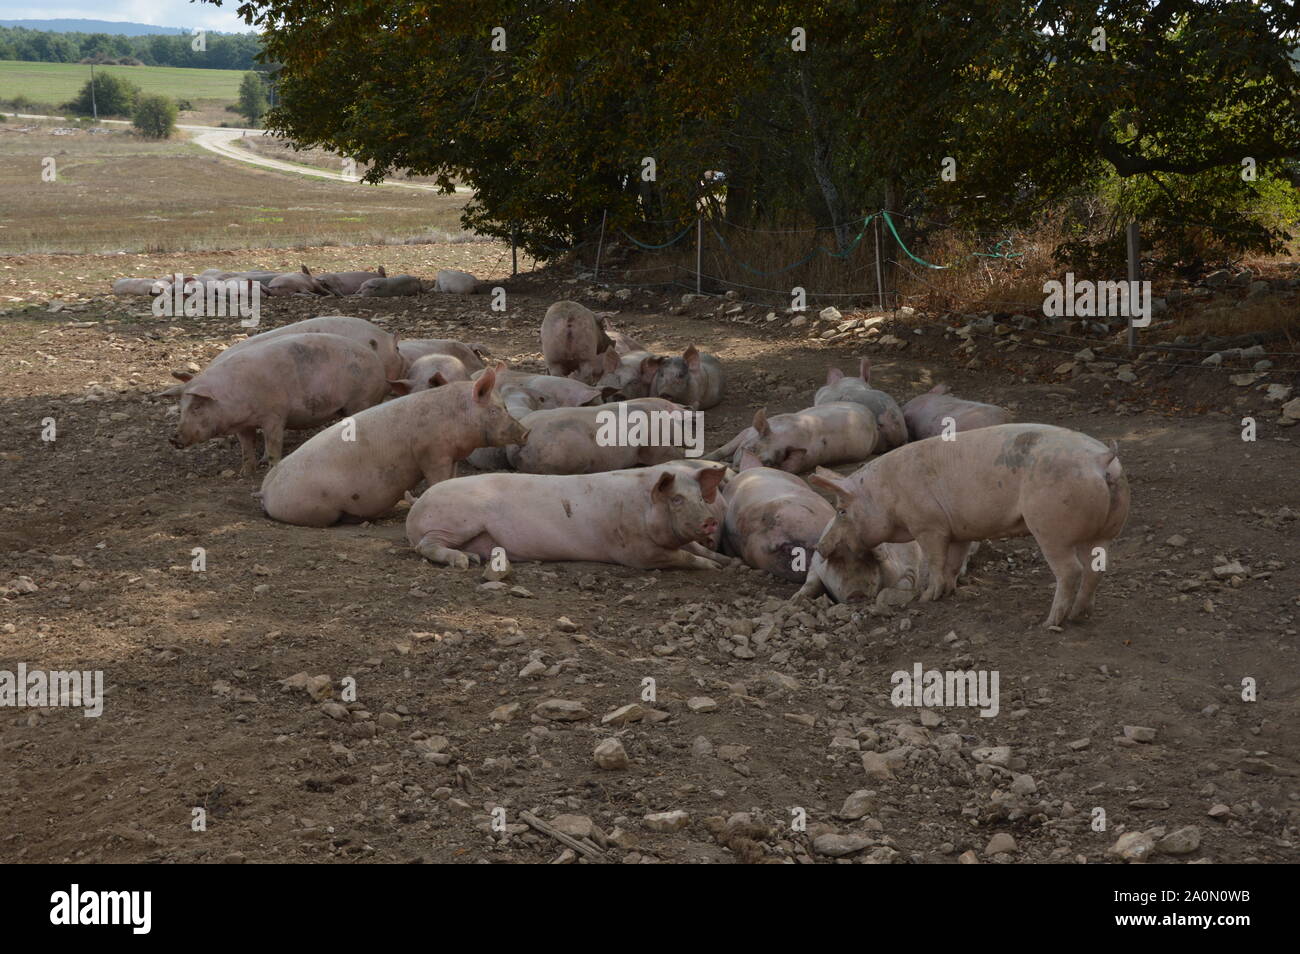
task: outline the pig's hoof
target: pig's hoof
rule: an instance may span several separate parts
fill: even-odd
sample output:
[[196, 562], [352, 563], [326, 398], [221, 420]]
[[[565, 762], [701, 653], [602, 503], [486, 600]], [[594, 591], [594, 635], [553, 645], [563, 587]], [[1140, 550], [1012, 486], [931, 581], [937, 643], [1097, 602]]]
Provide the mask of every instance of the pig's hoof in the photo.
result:
[[1051, 632], [1058, 633], [1064, 632], [1064, 628], [1060, 625], [1049, 622], [1044, 624], [1044, 628]]
[[456, 553], [448, 559], [447, 564], [449, 567], [457, 569], [468, 569], [470, 564], [469, 556], [464, 553]]

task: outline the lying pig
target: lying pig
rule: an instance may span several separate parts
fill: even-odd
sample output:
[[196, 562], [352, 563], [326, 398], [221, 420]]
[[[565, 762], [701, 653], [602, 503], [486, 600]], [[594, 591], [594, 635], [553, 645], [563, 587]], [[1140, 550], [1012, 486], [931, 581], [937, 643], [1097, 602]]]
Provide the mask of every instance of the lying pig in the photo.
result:
[[904, 414], [892, 397], [870, 385], [870, 361], [864, 357], [860, 362], [860, 377], [847, 377], [837, 368], [828, 369], [826, 384], [815, 393], [814, 405], [847, 401], [861, 404], [871, 410], [876, 417], [878, 428], [878, 441], [874, 452], [883, 453], [908, 441], [908, 431]]
[[369, 408], [382, 400], [390, 388], [382, 363], [376, 352], [348, 338], [331, 334], [302, 334], [277, 337], [255, 348], [241, 349], [197, 375], [182, 388], [177, 432], [170, 442], [178, 449], [233, 432], [238, 437], [243, 455], [241, 475], [250, 476], [256, 467], [256, 430], [262, 429], [268, 461], [273, 465], [281, 459], [285, 428], [304, 429]]
[[612, 347], [602, 353], [602, 365], [603, 373], [595, 385], [604, 392], [608, 391], [613, 399], [634, 399], [648, 396], [658, 369], [658, 359], [648, 351], [635, 351], [621, 355]]
[[792, 582], [803, 582], [819, 538], [835, 514], [830, 504], [795, 474], [763, 466], [756, 456], [746, 450], [741, 452], [737, 475], [724, 489], [727, 505], [722, 538], [723, 552], [739, 557], [748, 565]]
[[407, 274], [390, 277], [370, 278], [359, 285], [357, 293], [362, 297], [394, 297], [417, 296], [423, 293], [424, 289], [423, 283], [417, 277]]
[[749, 450], [765, 466], [800, 474], [817, 466], [864, 460], [870, 456], [878, 441], [876, 418], [865, 406], [851, 402], [836, 402], [817, 406], [792, 413], [776, 415], [769, 420], [763, 408], [756, 413], [752, 424], [729, 442], [706, 456], [710, 460], [732, 460], [741, 450]]
[[434, 290], [441, 293], [460, 294], [473, 294], [477, 288], [477, 279], [470, 273], [455, 269], [442, 269], [435, 274]]
[[[716, 528], [707, 541], [700, 544], [709, 553], [703, 554], [721, 565], [729, 563], [730, 559], [721, 555], [723, 526], [727, 510], [727, 502], [724, 495], [729, 482], [737, 476], [736, 472], [729, 467], [724, 467], [723, 474], [714, 499], [709, 505], [716, 521]], [[696, 458], [686, 458], [666, 462], [660, 467], [683, 476], [693, 476], [700, 470], [718, 468], [719, 464]], [[692, 548], [692, 552], [701, 552]]]
[[502, 547], [509, 558], [518, 561], [584, 561], [614, 563], [641, 569], [675, 568], [716, 569], [719, 562], [703, 547], [717, 531], [717, 520], [710, 508], [725, 472], [722, 467], [699, 469], [689, 476], [669, 465], [588, 475], [485, 474], [454, 479], [430, 487], [413, 505], [406, 521], [407, 540], [426, 560], [459, 568], [488, 559], [494, 547]]
[[[362, 318], [338, 315], [331, 315], [307, 319], [262, 332], [235, 343], [214, 358], [211, 367], [244, 349], [259, 346], [263, 343], [287, 335], [326, 333], [349, 338], [368, 348], [378, 355], [389, 378], [396, 379], [404, 377], [404, 363], [398, 348], [397, 336]], [[172, 376], [182, 381], [189, 381], [193, 376], [189, 371], [173, 371]], [[156, 396], [167, 396], [178, 393], [180, 389], [172, 388]]]
[[481, 371], [485, 366], [481, 356], [487, 352], [481, 345], [468, 344], [452, 339], [403, 339], [397, 346], [408, 368], [417, 359], [429, 354], [445, 354], [457, 358], [469, 372]]
[[711, 408], [721, 402], [724, 389], [724, 380], [721, 363], [713, 355], [699, 352], [692, 344], [683, 353], [681, 357], [656, 357], [654, 363], [656, 374], [650, 389], [650, 394], [699, 410]]
[[[571, 378], [512, 371], [502, 369], [497, 374], [504, 393], [522, 390], [536, 400], [531, 409], [548, 409], [558, 407], [575, 407], [588, 404], [603, 397], [601, 389]], [[475, 377], [483, 372], [476, 372]]]
[[550, 374], [556, 376], [572, 375], [584, 383], [590, 384], [600, 375], [603, 362], [599, 355], [612, 347], [613, 343], [597, 320], [593, 312], [577, 302], [561, 301], [553, 304], [547, 309], [541, 327], [541, 349]]
[[589, 474], [658, 464], [686, 456], [681, 445], [635, 446], [611, 440], [613, 428], [611, 421], [618, 422], [621, 408], [626, 415], [636, 412], [666, 412], [691, 413], [686, 409], [662, 399], [646, 398], [592, 407], [571, 407], [534, 411], [520, 421], [532, 437], [528, 444], [506, 450], [508, 462], [517, 471], [536, 474]]
[[1129, 489], [1113, 443], [1110, 448], [1079, 432], [1041, 424], [1001, 424], [964, 432], [951, 442], [939, 437], [913, 442], [871, 461], [848, 478], [819, 473], [812, 481], [837, 495], [837, 516], [823, 537], [829, 552], [835, 551], [843, 537], [851, 536], [860, 548], [917, 540], [928, 562], [929, 578], [922, 599], [936, 600], [953, 591], [969, 542], [1033, 534], [1058, 582], [1046, 626], [1089, 616], [1099, 576], [1095, 561], [1104, 556], [1124, 525], [1129, 510]]
[[[794, 596], [814, 598], [825, 593], [837, 604], [875, 600], [884, 589], [891, 588], [917, 596], [929, 583], [929, 568], [917, 541], [905, 543], [883, 543], [871, 549], [862, 549], [853, 538], [840, 535], [835, 541], [818, 541], [818, 551], [813, 553], [804, 585]], [[965, 575], [968, 557], [978, 549], [979, 543], [969, 543], [958, 576]]]
[[415, 360], [408, 368], [404, 378], [390, 380], [390, 386], [395, 394], [404, 395], [443, 386], [450, 383], [470, 380], [470, 374], [459, 359], [446, 354], [429, 354]]
[[140, 278], [124, 278], [113, 281], [112, 293], [119, 296], [156, 295], [162, 294], [170, 289], [170, 281], [166, 279]]
[[281, 273], [264, 285], [269, 295], [280, 297], [297, 295], [326, 296], [331, 294], [329, 290], [316, 279], [304, 263], [298, 273]]
[[323, 286], [332, 294], [339, 297], [353, 295], [358, 293], [363, 283], [371, 279], [387, 277], [385, 269], [381, 265], [375, 272], [359, 271], [351, 271], [324, 273], [318, 276], [319, 283]]
[[649, 353], [648, 349], [642, 344], [628, 335], [614, 328], [607, 316], [602, 321], [602, 326], [606, 334], [612, 342], [615, 353], [620, 356], [627, 355], [637, 352]]
[[949, 394], [948, 384], [939, 384], [926, 393], [911, 400], [904, 405], [903, 412], [910, 439], [914, 441], [942, 435], [947, 427], [953, 433], [1009, 423], [1013, 417], [1007, 409], [998, 406], [963, 400]]
[[317, 433], [266, 474], [260, 493], [262, 508], [271, 519], [304, 526], [327, 527], [344, 518], [369, 519], [385, 514], [424, 479], [432, 486], [455, 476], [455, 463], [483, 445], [523, 444], [527, 438], [527, 429], [508, 414], [495, 387], [495, 373], [490, 371], [475, 382], [459, 382], [372, 407]]

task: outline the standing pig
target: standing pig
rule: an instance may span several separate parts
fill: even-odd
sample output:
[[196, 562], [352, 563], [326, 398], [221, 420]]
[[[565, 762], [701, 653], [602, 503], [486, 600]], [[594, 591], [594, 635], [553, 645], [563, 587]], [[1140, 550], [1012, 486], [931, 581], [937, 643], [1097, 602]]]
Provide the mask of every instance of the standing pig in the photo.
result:
[[389, 391], [388, 381], [379, 357], [370, 349], [350, 339], [331, 334], [301, 334], [276, 337], [258, 347], [240, 350], [195, 376], [182, 390], [177, 432], [170, 442], [180, 449], [211, 438], [234, 433], [240, 441], [243, 458], [241, 475], [250, 476], [256, 467], [256, 430], [262, 429], [268, 461], [273, 465], [281, 459], [285, 428], [312, 428], [340, 416], [350, 415], [379, 403]]
[[939, 384], [926, 393], [904, 404], [903, 411], [910, 439], [914, 441], [942, 435], [951, 422], [950, 434], [1009, 423], [1012, 419], [1011, 412], [999, 406], [963, 400], [948, 394], [949, 388], [947, 384]]
[[299, 295], [324, 296], [331, 295], [330, 291], [313, 276], [308, 267], [304, 263], [299, 273], [284, 273], [277, 276], [265, 285], [269, 295], [280, 297]]
[[404, 378], [391, 380], [390, 385], [395, 394], [404, 395], [442, 386], [449, 383], [470, 380], [470, 374], [459, 359], [446, 354], [429, 354], [415, 360], [407, 370]]
[[750, 451], [741, 451], [737, 477], [727, 484], [725, 491], [727, 506], [722, 538], [723, 552], [739, 557], [748, 565], [792, 582], [804, 581], [819, 538], [835, 514], [830, 504], [794, 474], [764, 466]]
[[846, 479], [817, 474], [811, 481], [837, 494], [837, 516], [822, 538], [831, 553], [844, 535], [851, 535], [859, 548], [870, 549], [882, 543], [918, 541], [928, 563], [929, 580], [922, 598], [934, 601], [953, 591], [969, 542], [1033, 534], [1058, 582], [1046, 626], [1059, 626], [1065, 619], [1084, 619], [1091, 613], [1099, 572], [1094, 567], [1099, 554], [1103, 559], [1124, 525], [1129, 510], [1129, 488], [1113, 443], [1110, 448], [1079, 432], [1041, 424], [1001, 424], [965, 432], [951, 442], [939, 437], [911, 443], [873, 460]]
[[904, 414], [892, 397], [870, 385], [870, 361], [864, 357], [860, 362], [860, 377], [847, 377], [837, 368], [828, 369], [826, 385], [817, 391], [814, 400], [814, 405], [847, 401], [861, 404], [871, 410], [876, 417], [879, 437], [875, 452], [882, 453], [908, 442], [908, 433]]
[[654, 358], [656, 374], [650, 389], [650, 394], [690, 407], [695, 410], [704, 410], [715, 406], [721, 402], [724, 390], [724, 378], [721, 363], [714, 355], [699, 352], [693, 344], [683, 352], [681, 357]]
[[571, 407], [534, 411], [520, 421], [532, 437], [528, 444], [507, 450], [508, 463], [517, 471], [536, 474], [589, 474], [659, 464], [683, 457], [686, 451], [682, 445], [640, 446], [601, 440], [612, 429], [608, 422], [618, 418], [621, 409], [630, 416], [638, 412], [676, 412], [680, 415], [690, 413], [687, 409], [657, 398], [644, 399], [590, 407]]
[[324, 273], [318, 276], [318, 282], [332, 294], [339, 297], [352, 295], [358, 293], [363, 283], [371, 279], [386, 277], [386, 271], [381, 265], [376, 272], [352, 271]]
[[[315, 435], [268, 472], [261, 487], [261, 506], [271, 519], [304, 526], [327, 527], [343, 518], [370, 519], [386, 513], [424, 478], [431, 486], [455, 476], [455, 463], [479, 447], [523, 443], [527, 438], [526, 429], [508, 414], [495, 387], [495, 373], [490, 371], [475, 382], [459, 382], [372, 407]], [[344, 439], [349, 428], [353, 439]]]
[[477, 344], [468, 344], [452, 339], [403, 339], [397, 346], [407, 368], [417, 359], [429, 354], [445, 354], [457, 358], [469, 372], [481, 371], [485, 366], [481, 356], [487, 353], [486, 348]]
[[462, 568], [490, 557], [493, 548], [501, 546], [512, 561], [587, 561], [619, 564], [639, 569], [675, 568], [716, 570], [718, 563], [704, 547], [717, 531], [717, 521], [710, 507], [726, 471], [722, 467], [701, 469], [688, 476], [668, 465], [590, 475], [487, 474], [453, 479], [430, 487], [411, 508], [406, 525], [408, 542], [430, 562]]
[[744, 430], [731, 441], [706, 456], [713, 460], [733, 459], [741, 450], [749, 450], [763, 465], [798, 474], [818, 466], [865, 460], [877, 444], [878, 434], [875, 415], [862, 405], [851, 402], [837, 402], [775, 416], [769, 420], [764, 409], [757, 410], [751, 427]]
[[551, 304], [544, 317], [541, 328], [541, 349], [550, 374], [556, 376], [572, 375], [584, 383], [591, 384], [601, 372], [603, 362], [599, 355], [612, 347], [613, 343], [590, 310], [575, 301], [562, 301]]
[[362, 297], [398, 297], [417, 296], [423, 293], [424, 285], [417, 277], [407, 274], [390, 277], [369, 278], [359, 285], [357, 293]]

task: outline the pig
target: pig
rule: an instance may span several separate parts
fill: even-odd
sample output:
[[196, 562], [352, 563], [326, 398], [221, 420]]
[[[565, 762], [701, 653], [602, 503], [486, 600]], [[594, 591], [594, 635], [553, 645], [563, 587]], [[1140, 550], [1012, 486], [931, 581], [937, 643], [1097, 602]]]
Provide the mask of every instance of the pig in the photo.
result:
[[722, 538], [722, 552], [741, 558], [747, 565], [792, 582], [804, 582], [819, 538], [834, 516], [834, 510], [829, 503], [801, 479], [789, 472], [764, 466], [756, 456], [747, 451], [741, 451], [737, 476], [725, 487], [726, 507]]
[[[714, 499], [709, 505], [716, 521], [716, 528], [707, 541], [700, 545], [709, 552], [701, 554], [721, 565], [743, 562], [722, 555], [722, 532], [727, 510], [727, 502], [724, 495], [729, 482], [737, 476], [736, 471], [728, 467], [724, 467], [724, 474], [718, 486], [718, 491]], [[696, 458], [685, 458], [667, 462], [660, 467], [685, 476], [694, 476], [699, 470], [717, 468], [719, 464]], [[703, 552], [692, 548], [692, 552]]]
[[[512, 371], [502, 369], [497, 375], [504, 393], [522, 390], [536, 400], [531, 409], [548, 409], [556, 407], [574, 407], [588, 404], [602, 397], [601, 389], [571, 378]], [[507, 404], [511, 400], [507, 393]]]
[[344, 439], [350, 422], [340, 422], [318, 433], [273, 467], [263, 480], [260, 497], [264, 512], [273, 520], [304, 526], [325, 527], [344, 519], [369, 520], [388, 512], [423, 479], [431, 486], [455, 476], [455, 463], [483, 445], [525, 444], [527, 428], [509, 415], [495, 387], [495, 373], [490, 371], [475, 382], [457, 382], [357, 412], [350, 424], [354, 439]]
[[721, 363], [714, 355], [699, 352], [692, 343], [683, 353], [681, 357], [669, 357], [655, 358], [656, 374], [650, 389], [650, 394], [685, 405], [695, 410], [704, 410], [715, 406], [721, 402], [724, 390], [724, 379]]
[[907, 424], [902, 411], [892, 397], [870, 385], [870, 361], [864, 357], [860, 362], [860, 377], [847, 377], [837, 368], [828, 369], [826, 384], [815, 393], [814, 405], [847, 401], [861, 404], [871, 410], [877, 419], [878, 435], [875, 453], [882, 453], [908, 442]]
[[241, 349], [195, 376], [183, 387], [177, 431], [170, 442], [178, 449], [233, 432], [240, 441], [243, 459], [242, 476], [251, 475], [256, 467], [256, 430], [262, 429], [268, 461], [273, 465], [281, 459], [285, 428], [312, 428], [340, 416], [350, 415], [379, 403], [390, 390], [382, 362], [374, 351], [348, 338], [331, 334], [280, 335], [256, 348]]
[[1042, 424], [1000, 424], [964, 432], [951, 442], [937, 437], [916, 441], [874, 459], [846, 479], [821, 471], [809, 481], [837, 495], [837, 516], [823, 537], [829, 554], [844, 536], [853, 536], [859, 549], [917, 540], [928, 563], [929, 579], [921, 598], [934, 601], [953, 591], [969, 541], [1031, 535], [1035, 538], [1056, 578], [1056, 592], [1044, 626], [1058, 627], [1065, 621], [1086, 619], [1091, 613], [1100, 576], [1095, 562], [1122, 530], [1129, 511], [1129, 489], [1114, 442], [1109, 447], [1080, 432]]
[[[891, 588], [916, 596], [928, 585], [929, 569], [919, 544], [915, 541], [904, 543], [883, 543], [869, 550], [862, 550], [853, 538], [841, 536], [835, 542], [818, 540], [819, 549], [813, 553], [804, 584], [794, 596], [812, 599], [824, 593], [835, 602], [844, 603], [877, 600], [884, 589]], [[965, 575], [967, 558], [978, 549], [979, 543], [969, 543], [958, 576]]]
[[265, 285], [268, 294], [278, 297], [284, 297], [296, 295], [326, 296], [332, 293], [314, 277], [306, 265], [303, 264], [299, 273], [283, 273], [278, 275]]
[[926, 393], [910, 400], [902, 408], [909, 436], [913, 442], [943, 434], [948, 425], [945, 419], [950, 417], [952, 424], [950, 433], [954, 433], [1012, 422], [1012, 414], [1006, 409], [998, 406], [963, 400], [948, 394], [949, 388], [947, 384], [939, 384]]
[[556, 376], [570, 375], [587, 384], [592, 384], [601, 372], [603, 361], [599, 356], [614, 345], [593, 313], [583, 305], [572, 301], [559, 301], [547, 308], [541, 327], [541, 349], [550, 374]]
[[357, 293], [362, 297], [394, 297], [417, 296], [423, 293], [424, 285], [417, 277], [407, 274], [390, 277], [372, 278], [365, 281], [359, 285]]
[[477, 279], [471, 274], [462, 270], [452, 269], [442, 269], [435, 274], [434, 290], [438, 292], [456, 294], [473, 294], [477, 287]]
[[611, 426], [608, 422], [611, 417], [616, 421], [622, 407], [626, 412], [640, 411], [649, 412], [659, 411], [689, 413], [682, 407], [660, 399], [648, 398], [593, 407], [571, 407], [534, 411], [520, 421], [532, 437], [531, 443], [507, 449], [507, 459], [511, 467], [520, 472], [538, 474], [589, 474], [658, 464], [684, 457], [685, 449], [681, 446], [634, 446], [603, 440]]
[[648, 349], [641, 343], [613, 327], [608, 317], [602, 319], [602, 326], [606, 334], [612, 342], [615, 353], [620, 356], [628, 355], [637, 352], [649, 353]]
[[454, 479], [430, 487], [411, 508], [405, 525], [409, 543], [429, 561], [462, 569], [489, 557], [494, 547], [502, 547], [509, 559], [525, 561], [586, 561], [619, 564], [639, 569], [716, 569], [719, 561], [704, 548], [718, 528], [711, 506], [726, 470], [720, 467], [702, 468], [688, 475], [670, 465], [585, 475], [484, 474]]
[[371, 279], [387, 277], [385, 269], [381, 266], [375, 272], [353, 271], [324, 273], [318, 276], [318, 282], [332, 294], [341, 297], [357, 294], [363, 283]]
[[138, 278], [124, 278], [113, 281], [112, 293], [117, 296], [158, 295], [170, 290], [170, 281], [166, 279]]
[[403, 339], [398, 346], [407, 368], [417, 359], [429, 354], [445, 354], [457, 358], [469, 372], [481, 371], [485, 366], [482, 357], [488, 351], [480, 344], [466, 344], [453, 339]]
[[648, 396], [658, 369], [658, 359], [648, 351], [634, 351], [620, 356], [613, 347], [602, 352], [602, 365], [603, 373], [596, 383], [603, 393], [608, 392], [611, 398], [617, 400], [642, 398]]
[[816, 466], [864, 460], [870, 456], [878, 441], [876, 418], [866, 407], [853, 402], [834, 402], [768, 418], [764, 409], [757, 410], [751, 427], [744, 430], [731, 441], [706, 456], [710, 460], [732, 459], [742, 450], [749, 450], [766, 466], [794, 473], [811, 470]]
[[446, 354], [428, 354], [413, 361], [407, 370], [404, 378], [390, 380], [389, 384], [394, 393], [404, 395], [438, 387], [454, 382], [470, 380], [470, 374], [459, 359]]
[[[233, 344], [213, 360], [211, 367], [224, 360], [230, 355], [248, 347], [255, 347], [281, 336], [312, 333], [327, 333], [349, 338], [367, 347], [378, 355], [389, 378], [398, 379], [405, 377], [405, 364], [400, 353], [397, 336], [362, 318], [339, 315], [329, 315], [299, 321], [260, 333]], [[187, 371], [173, 371], [172, 376], [182, 381], [189, 381], [193, 375]], [[174, 387], [157, 396], [169, 396], [180, 391]]]

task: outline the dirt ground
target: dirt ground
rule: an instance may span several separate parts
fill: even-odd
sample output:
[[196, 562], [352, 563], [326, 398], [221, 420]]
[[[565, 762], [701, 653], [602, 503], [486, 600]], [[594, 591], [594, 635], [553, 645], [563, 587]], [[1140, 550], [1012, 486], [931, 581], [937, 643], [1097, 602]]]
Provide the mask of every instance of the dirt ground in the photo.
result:
[[[1124, 833], [1147, 832], [1153, 862], [1296, 862], [1300, 811], [1297, 617], [1300, 613], [1296, 437], [1261, 393], [1206, 372], [1146, 373], [1131, 387], [1098, 372], [1053, 378], [1060, 354], [980, 342], [971, 354], [932, 326], [892, 329], [907, 346], [815, 337], [753, 307], [737, 310], [644, 291], [598, 303], [585, 280], [507, 277], [509, 312], [491, 313], [486, 296], [334, 303], [266, 301], [267, 326], [337, 311], [380, 320], [406, 337], [456, 337], [485, 344], [499, 358], [541, 370], [537, 330], [544, 307], [561, 296], [584, 299], [657, 350], [697, 344], [723, 358], [730, 378], [725, 404], [705, 415], [710, 448], [731, 437], [761, 405], [780, 412], [807, 406], [829, 363], [848, 370], [864, 352], [876, 363], [872, 382], [904, 401], [943, 379], [961, 395], [1011, 406], [1020, 420], [1054, 423], [1118, 442], [1134, 505], [1100, 590], [1093, 622], [1044, 631], [1053, 578], [1030, 537], [984, 545], [957, 597], [894, 609], [787, 602], [797, 588], [756, 571], [648, 572], [598, 564], [517, 564], [506, 590], [481, 589], [481, 571], [434, 568], [405, 545], [402, 509], [374, 523], [315, 530], [275, 524], [260, 513], [232, 440], [171, 449], [172, 404], [150, 398], [186, 362], [206, 363], [235, 332], [225, 320], [157, 321], [141, 306], [92, 297], [0, 319], [0, 506], [0, 668], [103, 670], [106, 694], [101, 718], [64, 708], [0, 710], [0, 860], [34, 862], [551, 862], [575, 853], [522, 821], [524, 811], [580, 836], [585, 860], [615, 862], [1102, 863]], [[922, 668], [994, 670], [1000, 674], [1000, 713], [891, 706], [891, 673]], [[311, 695], [279, 684], [297, 673], [329, 676], [337, 703], [355, 679], [356, 701], [336, 720]], [[592, 750], [615, 737], [631, 761], [624, 769], [598, 768]], [[565, 722], [540, 703], [558, 699], [580, 704]], [[1257, 416], [1258, 441], [1241, 440], [1243, 415]], [[191, 572], [192, 548], [206, 549], [207, 572]], [[58, 439], [42, 442], [43, 419], [55, 418]], [[1242, 701], [1243, 679], [1257, 684], [1257, 702]], [[205, 809], [207, 830], [193, 831], [194, 809]], [[688, 816], [647, 822], [647, 814], [678, 811]]]

